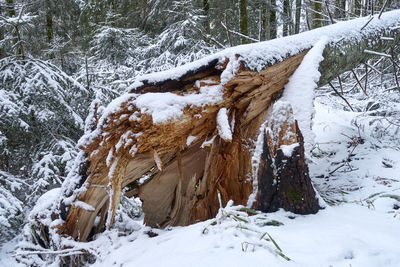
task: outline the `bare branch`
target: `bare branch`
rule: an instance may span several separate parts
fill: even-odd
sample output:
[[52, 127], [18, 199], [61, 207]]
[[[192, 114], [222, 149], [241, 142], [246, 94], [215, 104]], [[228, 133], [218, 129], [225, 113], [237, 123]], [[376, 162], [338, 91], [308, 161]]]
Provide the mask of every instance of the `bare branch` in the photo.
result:
[[367, 91], [366, 93], [365, 87], [364, 89], [359, 79], [358, 78], [357, 74], [355, 73], [353, 69], [351, 70], [358, 84], [361, 88], [365, 95], [368, 96]]
[[353, 112], [354, 112], [354, 110], [350, 104], [345, 97], [338, 92], [332, 84], [331, 82], [328, 83], [330, 86], [340, 98], [342, 98]]
[[334, 24], [335, 22], [329, 9], [329, 6], [327, 0], [325, 0], [324, 3], [329, 17], [331, 24]]
[[17, 20], [19, 24], [20, 19], [21, 20], [23, 12], [25, 8], [25, 4], [21, 7], [18, 17], [18, 20]]
[[[235, 34], [239, 36], [255, 42], [259, 42], [260, 41], [256, 39], [243, 34], [232, 30], [230, 30], [226, 28], [228, 32], [229, 31], [231, 33]], [[223, 24], [222, 21], [221, 23]]]
[[385, 9], [388, 2], [388, 0], [385, 0], [384, 5], [382, 7], [378, 16], [378, 18], [379, 20], [381, 16], [384, 11], [384, 9]]
[[339, 84], [341, 90], [341, 94], [343, 94], [343, 89], [342, 82], [339, 74], [338, 78]]
[[368, 21], [361, 29], [362, 30], [374, 19], [373, 15]]
[[392, 41], [396, 40], [392, 37], [387, 37], [383, 36], [379, 38], [382, 40], [391, 41]]
[[[365, 64], [364, 62], [364, 64], [379, 74], [382, 75], [382, 72], [378, 70], [378, 69], [371, 65], [366, 62]], [[366, 76], [361, 77], [363, 78]]]
[[[383, 57], [379, 59], [373, 66], [377, 66], [380, 62], [381, 64], [381, 62], [384, 58]], [[351, 91], [356, 87], [358, 83], [355, 83], [349, 91]], [[365, 76], [366, 75], [362, 76], [360, 80], [361, 80], [365, 78]], [[369, 72], [370, 72], [373, 70], [371, 69]]]
[[367, 90], [368, 80], [368, 67], [365, 63], [365, 81], [364, 86], [365, 90]]
[[390, 57], [392, 56], [387, 54], [374, 51], [365, 49], [364, 52], [365, 53], [376, 55], [385, 57], [392, 58]]

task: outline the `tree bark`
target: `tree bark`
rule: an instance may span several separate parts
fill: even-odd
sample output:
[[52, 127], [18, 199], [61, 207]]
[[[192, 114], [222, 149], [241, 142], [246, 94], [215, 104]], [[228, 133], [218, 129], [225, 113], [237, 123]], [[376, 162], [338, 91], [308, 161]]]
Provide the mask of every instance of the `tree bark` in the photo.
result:
[[[324, 59], [321, 63], [319, 69], [322, 75], [318, 83], [321, 86], [336, 78], [341, 73], [354, 69], [359, 63], [366, 62], [374, 56], [374, 55], [363, 52], [367, 49], [379, 52], [384, 52], [395, 44], [400, 42], [400, 35], [398, 31], [390, 31], [390, 29], [384, 29], [379, 32], [366, 34], [363, 39], [359, 41], [357, 45], [347, 41], [341, 41], [332, 44], [326, 49], [324, 51], [323, 55]], [[391, 42], [386, 41], [379, 38], [382, 36], [390, 36], [395, 39]]]
[[295, 34], [299, 33], [300, 29], [300, 23], [301, 11], [302, 1], [300, 0], [296, 0], [296, 5], [295, 22]]
[[363, 0], [354, 0], [354, 9], [355, 9], [354, 11], [355, 15], [360, 16], [361, 14], [361, 1]]
[[270, 39], [274, 39], [277, 38], [277, 19], [276, 10], [277, 6], [276, 4], [276, 0], [270, 0], [270, 24], [269, 22], [270, 28]]
[[16, 16], [16, 12], [14, 6], [14, 0], [6, 0], [7, 6], [8, 16], [10, 17], [14, 17]]
[[267, 40], [271, 39], [271, 20], [270, 22], [271, 13], [272, 9], [271, 8], [270, 0], [268, 0], [268, 2], [267, 3], [263, 2], [262, 5], [263, 14], [262, 21], [262, 25], [263, 30], [262, 32], [263, 40]]
[[48, 43], [51, 43], [53, 39], [53, 19], [51, 14], [50, 12], [46, 14], [46, 23], [47, 35]]
[[[346, 16], [346, 0], [339, 0], [338, 5], [339, 3], [340, 11], [340, 18], [345, 18]], [[358, 0], [354, 0], [356, 1]]]
[[[6, 56], [6, 52], [4, 48], [2, 47], [0, 47], [0, 59], [4, 58]], [[3, 42], [5, 36], [4, 35], [4, 31], [3, 27], [0, 27], [0, 41]], [[3, 8], [4, 7], [0, 6], [0, 14], [3, 14]]]
[[317, 0], [313, 2], [312, 20], [312, 29], [313, 29], [317, 28], [322, 27], [322, 2], [318, 0]]
[[210, 7], [209, 0], [203, 0], [203, 9], [205, 18], [204, 21], [204, 27], [207, 34], [211, 33], [210, 32], [209, 17], [209, 11]]
[[289, 34], [289, 30], [290, 18], [289, 13], [290, 15], [290, 4], [289, 0], [284, 0], [283, 3], [283, 36], [288, 36]]
[[[248, 20], [247, 1], [245, 0], [239, 0], [240, 18], [240, 33], [246, 36], [249, 36], [248, 25]], [[244, 37], [242, 37], [241, 42], [242, 44], [246, 44], [248, 43], [248, 39]]]

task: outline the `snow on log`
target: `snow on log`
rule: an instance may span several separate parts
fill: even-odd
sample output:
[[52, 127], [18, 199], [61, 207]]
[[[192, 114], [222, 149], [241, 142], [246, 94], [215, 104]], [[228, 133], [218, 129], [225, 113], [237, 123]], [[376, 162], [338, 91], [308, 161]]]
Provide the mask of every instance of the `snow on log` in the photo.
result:
[[314, 144], [314, 134], [312, 131], [312, 119], [314, 115], [314, 90], [318, 87], [317, 84], [320, 78], [321, 74], [318, 69], [321, 62], [324, 59], [322, 55], [327, 42], [326, 38], [322, 37], [304, 58], [300, 65], [291, 77], [285, 87], [284, 92], [280, 101], [288, 101], [293, 109], [294, 116], [297, 120], [301, 131], [304, 137], [304, 141], [306, 156], [310, 152]]
[[[309, 177], [305, 157], [303, 133], [309, 141], [309, 127], [312, 115], [312, 92], [316, 85], [326, 83], [351, 67], [355, 67], [373, 55], [364, 53], [365, 49], [380, 52], [399, 41], [400, 10], [382, 14], [381, 19], [375, 18], [365, 27], [368, 17], [339, 23], [296, 35], [260, 43], [230, 48], [203, 59], [178, 68], [141, 77], [128, 89], [127, 93], [111, 102], [100, 118], [93, 116], [91, 131], [87, 132], [78, 143], [82, 152], [76, 162], [76, 167], [68, 176], [61, 189], [59, 203], [52, 206], [51, 220], [63, 222], [53, 226], [62, 234], [84, 241], [105, 228], [111, 226], [115, 212], [118, 207], [123, 188], [133, 188], [127, 195], [141, 197], [146, 224], [155, 227], [164, 227], [170, 225], [186, 225], [214, 217], [219, 210], [218, 191], [224, 206], [229, 201], [270, 212], [279, 208], [303, 214], [316, 213], [319, 207]], [[395, 42], [381, 41], [382, 35], [394, 38]], [[306, 96], [306, 108], [302, 109], [302, 94]], [[311, 47], [311, 53], [304, 58]]]
[[219, 135], [224, 141], [231, 142], [232, 140], [232, 131], [231, 131], [228, 119], [227, 109], [226, 108], [222, 108], [218, 111], [217, 118], [217, 127]]

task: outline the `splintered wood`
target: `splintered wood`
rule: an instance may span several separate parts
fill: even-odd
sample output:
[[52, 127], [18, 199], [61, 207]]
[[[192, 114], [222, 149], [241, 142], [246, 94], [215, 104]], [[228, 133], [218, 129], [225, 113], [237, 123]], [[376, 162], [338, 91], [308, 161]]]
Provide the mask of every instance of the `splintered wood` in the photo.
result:
[[[150, 114], [143, 113], [128, 99], [122, 104], [120, 109], [109, 115], [101, 127], [101, 132], [92, 140], [81, 147], [88, 155], [89, 166], [86, 190], [76, 198], [94, 207], [94, 211], [85, 210], [78, 206], [71, 206], [65, 223], [59, 227], [61, 232], [81, 240], [87, 240], [91, 236], [112, 224], [115, 211], [119, 205], [121, 190], [125, 187], [133, 188], [128, 192], [128, 196], [138, 196], [142, 200], [146, 224], [155, 227], [164, 227], [168, 225], [186, 225], [214, 217], [219, 209], [217, 190], [221, 193], [223, 204], [232, 199], [235, 204], [246, 204], [252, 189], [253, 179], [261, 179], [252, 175], [251, 157], [255, 139], [261, 124], [265, 121], [269, 109], [280, 96], [285, 84], [301, 62], [307, 50], [258, 72], [248, 70], [242, 66], [232, 79], [223, 86], [223, 100], [201, 106], [192, 105], [184, 108], [183, 113], [179, 118], [161, 123], [154, 123]], [[212, 66], [186, 77], [180, 81], [168, 81], [164, 84], [150, 85], [140, 88], [139, 93], [156, 92], [167, 92], [180, 95], [197, 94], [201, 87], [221, 85], [220, 76], [227, 62], [221, 66]], [[222, 108], [226, 109], [222, 115], [225, 127], [229, 127], [232, 137], [221, 137], [218, 130], [217, 115]], [[278, 135], [291, 134], [296, 135], [299, 131], [292, 122], [279, 131]], [[270, 135], [268, 141], [270, 154], [274, 156], [277, 152]], [[145, 175], [149, 176], [148, 180], [141, 184], [137, 181]], [[97, 216], [100, 222], [94, 225]], [[258, 193], [259, 199], [264, 191]]]

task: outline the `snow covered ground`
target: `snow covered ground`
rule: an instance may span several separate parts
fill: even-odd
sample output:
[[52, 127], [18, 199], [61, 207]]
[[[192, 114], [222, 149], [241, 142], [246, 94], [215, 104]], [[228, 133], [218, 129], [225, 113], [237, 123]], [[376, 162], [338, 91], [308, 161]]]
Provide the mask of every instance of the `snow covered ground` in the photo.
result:
[[[92, 265], [97, 267], [120, 266], [305, 266], [353, 266], [400, 266], [400, 142], [394, 125], [389, 126], [384, 120], [376, 122], [379, 114], [372, 115], [372, 111], [365, 112], [364, 106], [371, 100], [357, 94], [348, 101], [360, 112], [346, 111], [339, 98], [325, 93], [317, 97], [315, 104], [316, 110], [313, 129], [316, 137], [311, 161], [309, 165], [313, 182], [325, 204], [325, 208], [314, 215], [302, 216], [283, 211], [266, 214], [249, 215], [235, 207], [227, 207], [214, 219], [186, 227], [175, 227], [164, 230], [151, 229], [141, 226], [139, 230], [127, 236], [118, 236], [116, 230], [103, 234], [91, 244], [93, 251], [99, 252], [97, 262]], [[0, 266], [19, 266], [11, 259], [14, 243], [10, 242], [4, 245], [0, 253]], [[375, 101], [383, 108], [385, 103], [375, 97]]]
[[[210, 222], [199, 223], [188, 227], [176, 227], [169, 231], [159, 232], [159, 236], [152, 238], [142, 234], [131, 243], [128, 237], [120, 238], [103, 262], [98, 262], [93, 266], [264, 266], [399, 266], [400, 254], [398, 243], [400, 237], [399, 230], [399, 218], [393, 218], [393, 214], [386, 213], [391, 203], [386, 201], [381, 203], [377, 210], [372, 210], [356, 204], [345, 204], [334, 207], [328, 207], [315, 215], [300, 216], [281, 211], [267, 215], [268, 221], [273, 219], [285, 224], [281, 226], [267, 226], [261, 227], [274, 238], [290, 261], [272, 253], [266, 248], [259, 245], [262, 234], [256, 235], [251, 231], [244, 229], [237, 228], [240, 224], [245, 227], [246, 223], [237, 223], [233, 227], [231, 221], [225, 222], [217, 226], [209, 226]], [[203, 234], [206, 227], [210, 229], [209, 233]]]

